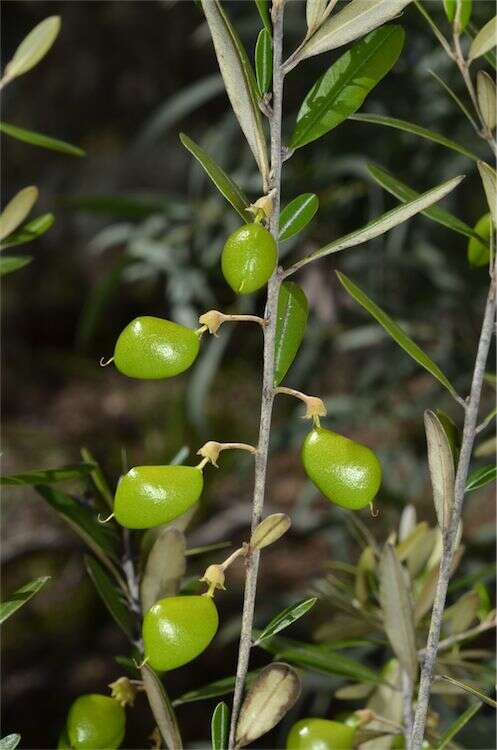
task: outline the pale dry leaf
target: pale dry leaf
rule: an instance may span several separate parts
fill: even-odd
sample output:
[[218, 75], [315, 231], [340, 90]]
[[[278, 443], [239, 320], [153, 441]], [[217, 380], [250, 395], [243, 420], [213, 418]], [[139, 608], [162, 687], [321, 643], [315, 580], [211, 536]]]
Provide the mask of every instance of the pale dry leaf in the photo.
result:
[[434, 412], [427, 410], [424, 416], [425, 429], [427, 442], [429, 468], [432, 487], [433, 499], [439, 525], [442, 531], [449, 527], [454, 500], [455, 467], [451, 449], [446, 433], [440, 421]]
[[185, 560], [185, 538], [182, 532], [177, 529], [164, 529], [155, 542], [148, 556], [140, 588], [140, 594], [143, 611], [147, 611], [161, 598], [176, 595], [181, 579], [185, 572], [186, 567]]

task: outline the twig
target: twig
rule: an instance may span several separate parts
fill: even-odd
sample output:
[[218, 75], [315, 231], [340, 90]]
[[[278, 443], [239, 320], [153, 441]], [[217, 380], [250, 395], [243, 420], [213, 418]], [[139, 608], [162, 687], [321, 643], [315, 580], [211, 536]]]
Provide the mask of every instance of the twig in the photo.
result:
[[455, 551], [455, 541], [461, 517], [466, 484], [475, 436], [485, 368], [493, 333], [496, 307], [496, 270], [494, 266], [483, 319], [473, 374], [470, 394], [465, 413], [461, 450], [455, 479], [454, 504], [449, 525], [443, 531], [443, 550], [426, 649], [424, 662], [422, 668], [411, 743], [412, 750], [420, 750], [423, 740], [430, 693], [439, 645], [442, 621], [450, 576], [451, 565]]
[[402, 670], [401, 679], [403, 698], [403, 707], [404, 725], [403, 729], [404, 733], [406, 750], [411, 750], [411, 739], [413, 723], [413, 707], [412, 703], [413, 697], [413, 682], [407, 671]]
[[[269, 281], [265, 313], [267, 324], [263, 329], [264, 337], [264, 365], [258, 446], [255, 456], [255, 480], [252, 511], [252, 532], [261, 521], [264, 501], [271, 421], [274, 396], [274, 355], [277, 305], [280, 285], [282, 280], [281, 270], [278, 268]], [[282, 67], [283, 15], [284, 3], [273, 3], [272, 13], [273, 17], [273, 111], [270, 123], [271, 133], [271, 187], [274, 191], [273, 208], [270, 229], [277, 243], [278, 237], [282, 159], [281, 127], [282, 115], [283, 81]], [[229, 749], [233, 750], [235, 743], [236, 726], [240, 709], [248, 667], [251, 645], [260, 551], [256, 549], [247, 556], [244, 600], [236, 676], [230, 728]]]
[[[438, 647], [438, 652], [448, 649], [452, 646], [460, 642], [477, 636], [477, 635], [495, 627], [496, 623], [495, 616], [486, 620], [473, 628], [449, 637], [439, 642]], [[426, 653], [426, 649], [421, 649], [418, 653], [418, 657], [423, 658]]]

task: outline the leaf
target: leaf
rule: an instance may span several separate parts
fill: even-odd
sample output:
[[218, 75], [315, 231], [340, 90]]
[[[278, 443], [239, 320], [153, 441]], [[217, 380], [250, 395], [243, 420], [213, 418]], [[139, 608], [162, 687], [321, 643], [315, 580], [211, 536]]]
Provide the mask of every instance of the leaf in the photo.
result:
[[455, 473], [454, 460], [450, 444], [445, 431], [440, 421], [434, 412], [427, 410], [424, 414], [424, 422], [426, 435], [428, 455], [428, 462], [432, 487], [433, 499], [439, 526], [442, 532], [449, 528], [454, 503]]
[[43, 235], [54, 224], [54, 218], [53, 214], [48, 213], [40, 216], [27, 223], [15, 232], [11, 233], [0, 245], [0, 250], [5, 248], [28, 243]]
[[439, 201], [455, 188], [462, 181], [463, 177], [456, 177], [422, 194], [416, 199], [397, 207], [374, 219], [363, 227], [348, 234], [332, 242], [298, 261], [289, 269], [292, 273], [296, 270], [310, 262], [333, 253], [361, 244], [377, 237], [409, 219], [429, 206]]
[[464, 593], [452, 606], [445, 610], [444, 615], [444, 624], [447, 635], [454, 635], [462, 633], [468, 629], [477, 617], [477, 612], [480, 605], [480, 599], [479, 594], [473, 590]]
[[444, 412], [438, 409], [434, 413], [438, 419], [445, 433], [449, 443], [455, 467], [456, 467], [459, 459], [461, 444], [461, 436], [458, 428], [454, 421]]
[[277, 541], [280, 537], [284, 535], [291, 525], [291, 520], [286, 514], [280, 513], [276, 513], [268, 516], [261, 521], [253, 532], [250, 539], [250, 547], [253, 549], [261, 549]]
[[441, 738], [437, 746], [436, 750], [443, 750], [457, 734], [472, 718], [480, 709], [483, 705], [482, 702], [477, 702], [467, 708], [462, 715], [458, 717], [454, 723], [448, 728]]
[[306, 21], [308, 30], [312, 31], [319, 25], [326, 8], [327, 0], [306, 0]]
[[467, 25], [471, 17], [472, 9], [472, 0], [444, 0], [444, 9], [447, 17], [450, 22], [454, 22], [456, 18], [458, 1], [460, 1], [461, 5], [461, 9], [459, 19], [459, 31], [463, 31]]
[[180, 140], [185, 147], [199, 162], [207, 174], [223, 196], [233, 207], [247, 223], [251, 222], [253, 218], [247, 210], [250, 204], [243, 192], [229, 176], [216, 163], [200, 146], [183, 133], [180, 133]]
[[384, 627], [393, 650], [404, 670], [409, 674], [411, 681], [415, 684], [418, 668], [413, 615], [410, 591], [407, 586], [404, 572], [392, 546], [386, 543], [381, 554], [379, 565], [380, 601], [384, 617]]
[[220, 69], [232, 107], [257, 163], [263, 180], [264, 186], [268, 186], [269, 174], [269, 167], [267, 149], [262, 123], [262, 117], [258, 104], [257, 86], [253, 71], [242, 43], [223, 8], [218, 0], [201, 0], [206, 19], [210, 30]]
[[482, 161], [478, 161], [478, 168], [483, 185], [493, 222], [497, 227], [497, 175], [494, 169], [486, 163]]
[[[173, 705], [176, 706], [186, 703], [195, 702], [200, 700], [204, 700], [225, 695], [234, 691], [236, 676], [229, 676], [231, 677], [222, 678], [197, 689], [189, 691], [173, 701]], [[246, 683], [248, 687], [255, 679], [259, 671], [248, 672]]]
[[219, 702], [213, 712], [211, 723], [211, 740], [212, 750], [224, 750], [228, 747], [229, 727], [229, 723], [230, 713], [228, 707], [224, 702]]
[[35, 579], [24, 585], [13, 594], [12, 594], [8, 600], [0, 604], [0, 624], [6, 620], [33, 597], [50, 579], [50, 576], [44, 576]]
[[267, 31], [271, 34], [272, 28], [271, 20], [269, 11], [268, 0], [255, 0], [256, 5], [260, 16]]
[[469, 51], [469, 62], [487, 53], [496, 45], [497, 25], [497, 16], [495, 16], [487, 22], [472, 41]]
[[497, 121], [496, 111], [497, 107], [496, 86], [494, 80], [484, 71], [478, 71], [477, 78], [477, 93], [478, 103], [483, 120], [489, 130], [495, 129]]
[[351, 0], [344, 9], [328, 18], [304, 46], [298, 59], [304, 59], [344, 45], [360, 37], [377, 28], [397, 15], [409, 4], [410, 0]]
[[456, 395], [455, 390], [441, 370], [415, 342], [411, 340], [403, 330], [385, 313], [356, 285], [342, 273], [336, 272], [340, 282], [353, 298], [368, 312], [372, 315], [395, 341], [405, 351], [419, 364], [434, 376], [452, 395]]
[[101, 468], [91, 452], [87, 448], [83, 447], [80, 452], [85, 463], [92, 464], [93, 468], [90, 472], [91, 479], [100, 496], [107, 506], [112, 510], [114, 502], [114, 498], [105, 476]]
[[318, 210], [319, 204], [319, 199], [314, 193], [306, 193], [298, 196], [285, 206], [281, 212], [279, 222], [279, 240], [286, 240], [300, 232], [312, 219]]
[[104, 604], [113, 618], [131, 642], [134, 642], [134, 624], [132, 615], [123, 602], [122, 598], [123, 594], [116, 587], [102, 567], [95, 558], [85, 556], [84, 559], [87, 572]]
[[293, 282], [285, 281], [280, 288], [278, 302], [275, 338], [274, 385], [279, 385], [284, 379], [298, 352], [305, 333], [309, 311], [308, 302], [304, 292], [298, 285]]
[[[368, 171], [375, 181], [391, 194], [403, 202], [409, 201], [418, 198], [420, 194], [396, 178], [390, 173], [376, 165], [368, 164]], [[481, 237], [468, 225], [452, 214], [436, 206], [424, 210], [421, 213], [436, 222], [460, 234], [471, 238], [481, 242]]]
[[144, 686], [153, 715], [156, 723], [167, 748], [174, 748], [174, 750], [182, 750], [183, 746], [174, 710], [168, 696], [164, 686], [158, 676], [146, 663], [140, 670]]
[[249, 690], [241, 707], [236, 729], [236, 744], [237, 748], [243, 747], [251, 743], [274, 728], [295, 703], [299, 696], [301, 689], [300, 679], [295, 671], [287, 664], [275, 662], [262, 669]]
[[32, 30], [21, 43], [16, 50], [12, 60], [6, 65], [3, 81], [5, 83], [27, 72], [35, 66], [47, 53], [53, 44], [60, 30], [61, 22], [59, 16], [52, 16], [45, 19], [35, 27]]
[[277, 616], [273, 618], [270, 622], [257, 637], [253, 644], [255, 646], [259, 645], [262, 641], [275, 635], [292, 624], [304, 615], [314, 606], [317, 601], [317, 597], [312, 597], [290, 606], [281, 611]]
[[67, 465], [56, 469], [38, 470], [34, 470], [19, 474], [4, 476], [0, 477], [0, 485], [22, 485], [51, 484], [62, 481], [77, 479], [87, 475], [92, 472], [95, 467], [93, 463], [82, 463]]
[[487, 695], [476, 688], [468, 684], [447, 675], [440, 675], [439, 679], [444, 680], [460, 688], [464, 691], [473, 695], [477, 697], [482, 701], [489, 705], [495, 709], [497, 709], [497, 702], [493, 699]]
[[360, 108], [368, 94], [382, 79], [397, 61], [404, 43], [405, 34], [401, 26], [391, 25], [376, 30], [358, 42], [335, 62], [313, 86], [305, 97], [297, 116], [297, 121], [289, 144], [290, 148], [298, 148], [315, 140], [336, 127]]
[[29, 264], [33, 259], [31, 256], [10, 256], [6, 257], [0, 257], [0, 276], [3, 276], [20, 269]]
[[256, 44], [255, 53], [255, 61], [257, 84], [261, 96], [270, 90], [272, 79], [272, 44], [271, 35], [265, 28], [260, 31]]
[[50, 150], [55, 151], [74, 156], [84, 156], [85, 152], [80, 148], [68, 143], [37, 132], [28, 130], [2, 121], [0, 124], [0, 131], [16, 139], [29, 144]]
[[494, 464], [489, 464], [473, 471], [468, 478], [466, 484], [465, 492], [471, 492], [495, 481], [497, 477], [497, 466]]
[[355, 121], [381, 125], [393, 128], [416, 135], [444, 146], [476, 162], [479, 160], [479, 157], [464, 147], [452, 140], [447, 138], [441, 134], [410, 122], [395, 118], [388, 117], [380, 115], [364, 113], [352, 115], [349, 118]]
[[180, 581], [186, 570], [185, 555], [185, 538], [182, 532], [174, 528], [164, 530], [156, 540], [148, 556], [141, 582], [140, 593], [143, 612], [147, 612], [160, 598], [177, 595]]
[[0, 739], [0, 750], [15, 750], [18, 746], [21, 739], [21, 734], [10, 734]]
[[0, 240], [2, 240], [13, 232], [19, 226], [29, 213], [38, 198], [38, 189], [34, 186], [29, 186], [17, 193], [7, 205], [2, 212], [0, 216]]

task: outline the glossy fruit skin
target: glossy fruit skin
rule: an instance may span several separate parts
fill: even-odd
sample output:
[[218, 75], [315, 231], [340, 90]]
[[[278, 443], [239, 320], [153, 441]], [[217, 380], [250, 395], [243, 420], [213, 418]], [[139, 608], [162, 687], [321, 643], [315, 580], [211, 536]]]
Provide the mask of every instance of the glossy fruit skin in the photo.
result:
[[375, 454], [367, 447], [329, 430], [320, 427], [314, 429], [306, 436], [302, 448], [302, 460], [306, 473], [321, 492], [331, 501], [345, 508], [357, 510], [369, 505], [377, 493], [381, 483], [381, 466]]
[[170, 597], [160, 600], [147, 611], [143, 623], [143, 632], [144, 650], [150, 666], [157, 671], [168, 671], [182, 666], [193, 660], [205, 650], [217, 632], [219, 621], [217, 610], [212, 597], [193, 595]]
[[[488, 246], [473, 238], [470, 238], [467, 249], [468, 263], [474, 267], [480, 267], [488, 265], [490, 257], [490, 250]], [[480, 218], [474, 227], [474, 231], [478, 234], [489, 243], [491, 235], [491, 217], [489, 212]]]
[[68, 713], [67, 730], [70, 746], [75, 750], [113, 750], [120, 747], [124, 737], [126, 720], [124, 708], [113, 698], [98, 694], [81, 695], [72, 705]]
[[148, 529], [171, 521], [181, 515], [199, 500], [203, 487], [203, 475], [201, 470], [195, 467], [183, 466], [139, 466], [132, 469], [120, 479], [116, 492], [114, 506], [114, 514], [117, 521], [123, 526], [130, 529]]
[[135, 319], [122, 331], [115, 345], [114, 362], [117, 369], [126, 376], [139, 379], [160, 379], [172, 377], [183, 372], [190, 367], [198, 355], [200, 344], [199, 338], [193, 330], [173, 322], [160, 318], [148, 316], [143, 316]]
[[254, 223], [244, 225], [232, 233], [227, 240], [223, 249], [221, 259], [222, 272], [228, 284], [238, 294], [248, 294], [256, 291], [264, 286], [272, 275], [277, 263], [277, 248], [273, 237], [262, 225]]
[[294, 360], [304, 336], [308, 317], [308, 302], [304, 292], [295, 282], [285, 281], [281, 286], [278, 299], [277, 317], [275, 339], [274, 385], [277, 386], [281, 383]]
[[312, 718], [306, 718], [293, 725], [288, 735], [286, 745], [287, 750], [352, 750], [355, 729], [342, 723], [328, 720]]

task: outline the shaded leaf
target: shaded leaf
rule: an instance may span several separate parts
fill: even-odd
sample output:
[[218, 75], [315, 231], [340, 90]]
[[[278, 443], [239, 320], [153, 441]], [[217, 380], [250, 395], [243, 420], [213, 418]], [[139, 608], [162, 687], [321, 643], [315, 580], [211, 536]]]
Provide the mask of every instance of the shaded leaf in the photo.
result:
[[399, 524], [398, 538], [400, 542], [404, 541], [414, 530], [416, 526], [417, 515], [415, 506], [411, 504], [405, 506], [402, 512]]
[[494, 464], [489, 464], [473, 471], [470, 475], [467, 480], [465, 491], [467, 492], [471, 492], [495, 481], [497, 477], [497, 466]]
[[94, 468], [94, 464], [90, 463], [82, 463], [78, 464], [73, 464], [64, 466], [57, 469], [35, 470], [13, 475], [4, 476], [0, 477], [0, 485], [34, 485], [43, 483], [50, 484], [62, 481], [77, 479], [90, 474]]
[[272, 44], [271, 35], [266, 29], [262, 29], [257, 39], [255, 51], [255, 62], [257, 83], [260, 94], [262, 95], [270, 90], [272, 79]]
[[29, 213], [38, 198], [38, 189], [34, 186], [30, 186], [23, 189], [14, 196], [1, 213], [0, 218], [0, 240], [2, 240], [13, 232], [19, 226]]
[[455, 604], [444, 611], [444, 626], [448, 635], [453, 635], [461, 633], [468, 629], [477, 617], [477, 612], [480, 605], [480, 597], [476, 591], [468, 591], [459, 598]]
[[458, 717], [442, 736], [437, 746], [436, 750], [443, 750], [451, 741], [456, 735], [473, 717], [480, 709], [483, 705], [482, 702], [477, 702], [467, 708], [462, 715]]
[[21, 739], [21, 734], [10, 734], [0, 739], [0, 750], [15, 750], [18, 746]]
[[[467, 25], [471, 17], [472, 9], [472, 0], [460, 0], [461, 4], [461, 9], [459, 17], [459, 30], [462, 31]], [[458, 0], [444, 0], [444, 10], [449, 21], [453, 23], [456, 19]]]
[[30, 256], [10, 256], [6, 257], [0, 257], [0, 276], [6, 275], [22, 268], [30, 263], [34, 259]]
[[113, 494], [110, 488], [103, 472], [93, 455], [87, 448], [83, 447], [80, 452], [85, 463], [93, 465], [90, 475], [94, 485], [107, 506], [111, 509], [113, 509], [114, 499]]
[[326, 8], [327, 0], [306, 0], [306, 21], [308, 30], [312, 31], [319, 25]]
[[276, 513], [268, 516], [261, 521], [251, 535], [250, 546], [253, 549], [261, 549], [277, 541], [291, 527], [291, 520], [286, 514], [280, 513]]
[[17, 48], [13, 57], [6, 67], [3, 82], [10, 81], [27, 72], [35, 66], [47, 53], [53, 44], [60, 30], [61, 22], [59, 16], [53, 16], [45, 19], [36, 26], [25, 38]]
[[496, 127], [497, 117], [496, 85], [493, 79], [484, 71], [479, 71], [477, 75], [477, 95], [479, 107], [484, 123], [491, 131]]
[[78, 147], [68, 143], [37, 132], [28, 130], [5, 122], [0, 122], [0, 131], [20, 141], [36, 146], [74, 156], [85, 156], [84, 150]]
[[476, 223], [474, 229], [477, 239], [470, 239], [467, 248], [467, 255], [470, 266], [476, 267], [480, 267], [488, 265], [490, 258], [490, 244], [492, 233], [492, 221], [490, 213], [485, 213]]
[[312, 219], [318, 210], [319, 202], [318, 197], [312, 193], [306, 193], [298, 196], [283, 208], [280, 215], [279, 224], [279, 240], [286, 240], [300, 232]]
[[262, 641], [275, 635], [292, 624], [304, 615], [314, 606], [317, 601], [317, 596], [303, 600], [297, 604], [291, 605], [283, 610], [274, 618], [270, 622], [259, 634], [253, 645], [258, 646]]
[[478, 161], [478, 168], [483, 185], [493, 222], [497, 227], [497, 172], [489, 165], [482, 161]]
[[368, 697], [374, 688], [371, 684], [355, 683], [357, 684], [348, 685], [338, 688], [334, 694], [337, 699], [344, 700], [358, 700], [362, 701]]
[[354, 591], [355, 597], [359, 602], [363, 603], [368, 600], [370, 590], [369, 586], [370, 574], [375, 571], [376, 561], [374, 550], [370, 547], [365, 547], [361, 554], [356, 567], [356, 573]]
[[16, 231], [10, 234], [0, 245], [0, 249], [25, 244], [31, 242], [44, 234], [53, 224], [55, 220], [53, 214], [47, 213], [36, 218], [26, 224]]
[[450, 447], [454, 462], [454, 466], [456, 467], [458, 462], [461, 444], [461, 436], [458, 428], [456, 424], [446, 413], [438, 409], [434, 413], [438, 419], [446, 435]]
[[453, 456], [447, 435], [440, 421], [433, 411], [427, 410], [424, 415], [424, 420], [427, 443], [428, 459], [434, 504], [440, 529], [443, 531], [447, 529], [450, 523], [454, 501], [455, 470]]
[[144, 571], [141, 579], [140, 594], [143, 612], [147, 612], [159, 599], [169, 596], [175, 596], [178, 592], [180, 581], [186, 570], [185, 555], [185, 538], [183, 533], [175, 528], [164, 530], [157, 538], [148, 556]]
[[469, 59], [470, 61], [483, 55], [490, 51], [496, 44], [497, 28], [497, 16], [495, 16], [487, 22], [472, 41], [469, 51]]
[[224, 702], [220, 702], [214, 710], [211, 722], [211, 740], [212, 750], [224, 750], [228, 747], [229, 729], [229, 723], [230, 713], [228, 707]]
[[[184, 704], [226, 695], [234, 691], [235, 681], [235, 675], [230, 677], [222, 678], [197, 689], [189, 691], [173, 701], [173, 705], [176, 706]], [[246, 685], [250, 686], [259, 672], [259, 670], [247, 673], [247, 678]]]
[[168, 696], [164, 686], [158, 676], [146, 663], [140, 670], [144, 686], [153, 716], [167, 748], [174, 748], [174, 750], [182, 750], [183, 746], [174, 710]]
[[271, 34], [272, 30], [271, 18], [270, 17], [268, 0], [255, 0], [256, 5], [260, 16], [267, 31]]
[[441, 675], [439, 679], [446, 681], [455, 686], [466, 692], [476, 696], [482, 701], [489, 705], [495, 709], [497, 709], [497, 702], [489, 696], [473, 686], [456, 679], [447, 675]]
[[85, 556], [84, 560], [88, 574], [104, 604], [115, 621], [132, 642], [134, 641], [134, 623], [132, 615], [124, 603], [122, 598], [123, 594], [116, 587], [102, 567], [95, 558]]
[[0, 604], [0, 623], [2, 623], [6, 620], [33, 597], [47, 582], [50, 578], [50, 576], [45, 576], [34, 579], [20, 588], [5, 601]]

